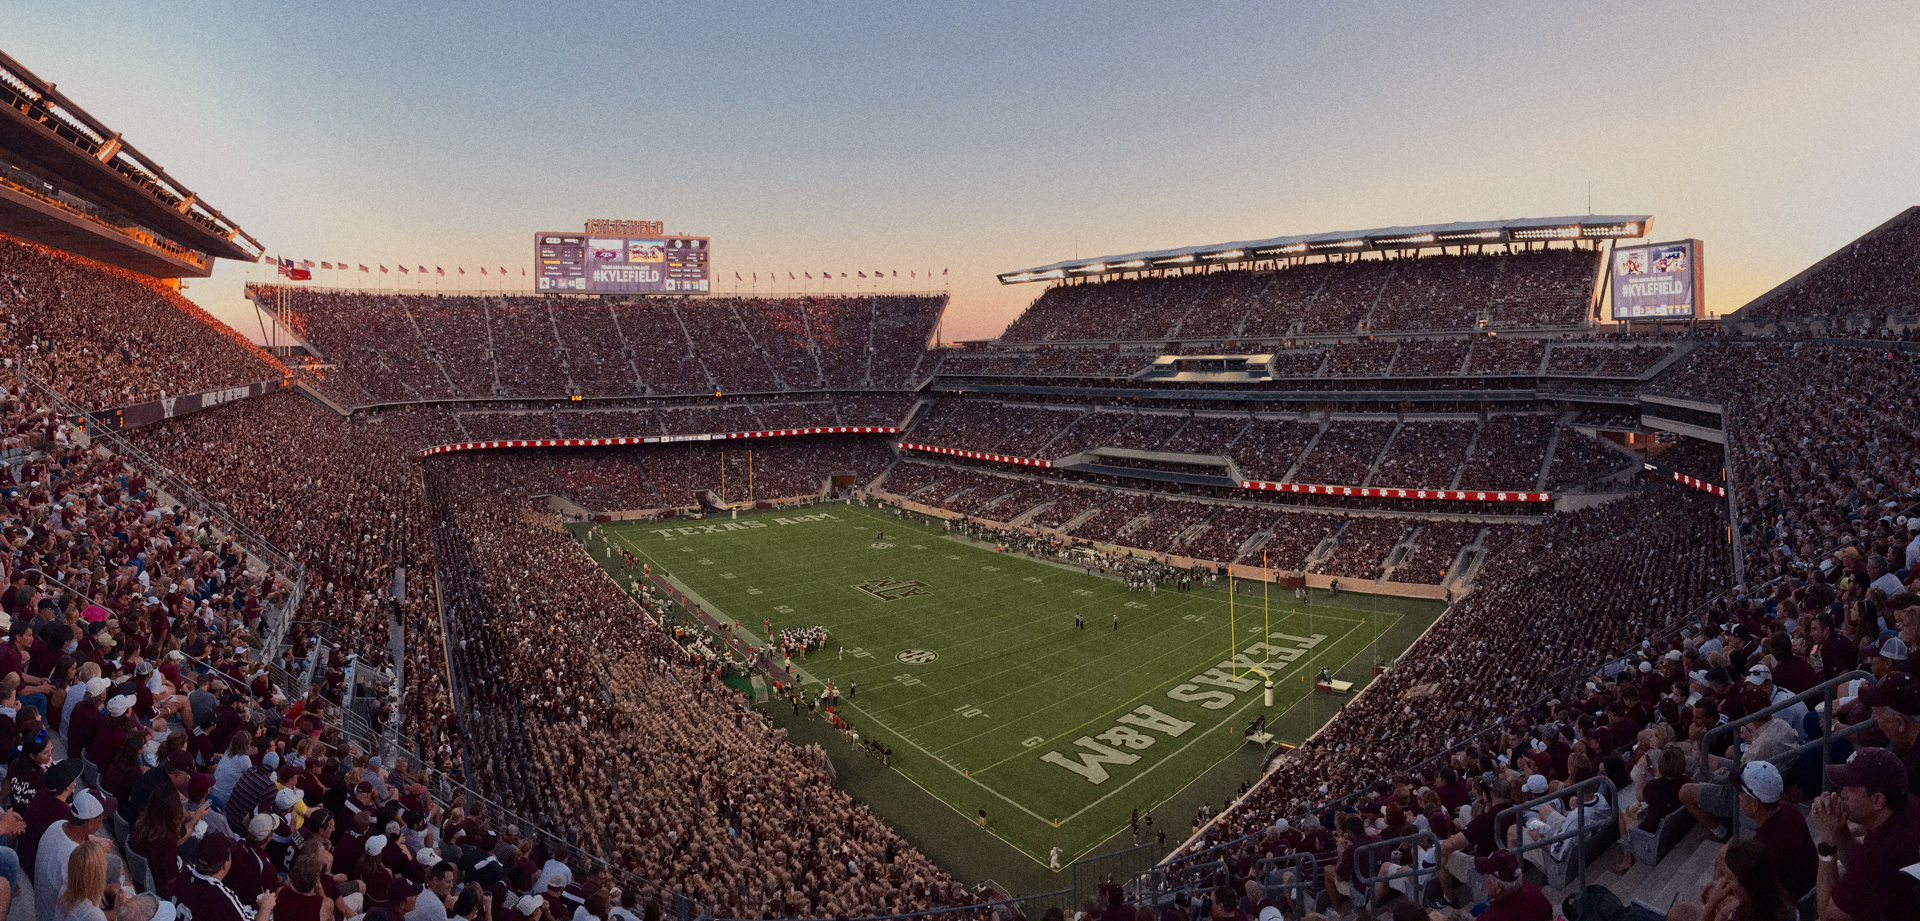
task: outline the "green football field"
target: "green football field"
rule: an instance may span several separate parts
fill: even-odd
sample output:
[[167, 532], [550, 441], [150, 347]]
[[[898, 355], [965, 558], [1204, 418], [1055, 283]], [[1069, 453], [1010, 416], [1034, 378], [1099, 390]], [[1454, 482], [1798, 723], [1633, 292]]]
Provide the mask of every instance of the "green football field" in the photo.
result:
[[[984, 548], [876, 510], [838, 504], [790, 512], [597, 526], [600, 530], [764, 645], [767, 630], [822, 625], [830, 636], [828, 648], [793, 661], [814, 694], [830, 679], [842, 690], [842, 714], [864, 738], [877, 738], [893, 749], [893, 767], [971, 823], [986, 809], [989, 831], [1043, 865], [1057, 846], [1062, 866], [1086, 854], [1127, 826], [1132, 809], [1148, 812], [1244, 743], [1243, 727], [1262, 712], [1275, 719], [1311, 691], [1311, 676], [1367, 653], [1385, 658], [1401, 652], [1378, 644], [1400, 615], [1297, 604], [1287, 588], [1276, 591], [1264, 613], [1261, 597], [1210, 590], [1135, 592], [1115, 580]], [[1188, 816], [1160, 816], [1157, 827], [1182, 838]], [[1263, 669], [1275, 681], [1273, 708], [1263, 706]]]

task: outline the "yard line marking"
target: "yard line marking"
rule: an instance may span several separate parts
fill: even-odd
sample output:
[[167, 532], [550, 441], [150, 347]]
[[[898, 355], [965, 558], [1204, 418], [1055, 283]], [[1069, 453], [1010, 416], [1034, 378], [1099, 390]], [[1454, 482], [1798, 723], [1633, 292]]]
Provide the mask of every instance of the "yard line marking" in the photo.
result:
[[1027, 814], [1044, 825], [1051, 825], [1050, 821], [975, 778], [970, 777], [970, 773], [959, 768], [925, 748], [905, 734], [895, 729], [877, 716], [853, 703], [848, 703], [847, 708], [851, 710], [858, 710], [887, 731], [922, 753], [986, 792]]

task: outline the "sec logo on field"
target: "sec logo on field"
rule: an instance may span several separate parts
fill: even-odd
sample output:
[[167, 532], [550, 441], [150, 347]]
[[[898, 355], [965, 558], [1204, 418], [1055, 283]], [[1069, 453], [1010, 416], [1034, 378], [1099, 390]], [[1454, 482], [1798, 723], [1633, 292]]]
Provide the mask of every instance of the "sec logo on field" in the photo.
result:
[[897, 654], [896, 659], [903, 663], [917, 665], [930, 663], [937, 658], [937, 654], [929, 650], [917, 649], [906, 649]]

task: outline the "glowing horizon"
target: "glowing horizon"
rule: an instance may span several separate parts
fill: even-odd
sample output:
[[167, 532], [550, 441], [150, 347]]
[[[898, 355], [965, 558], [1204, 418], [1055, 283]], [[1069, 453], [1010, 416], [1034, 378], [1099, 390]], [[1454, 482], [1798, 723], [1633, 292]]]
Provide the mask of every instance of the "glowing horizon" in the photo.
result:
[[[530, 233], [577, 226], [592, 215], [664, 221], [669, 230], [712, 238], [716, 288], [768, 292], [767, 274], [845, 272], [900, 272], [901, 290], [925, 290], [929, 270], [951, 294], [945, 339], [995, 336], [1044, 286], [1000, 284], [994, 274], [1073, 258], [1340, 229], [1592, 212], [1655, 214], [1655, 238], [1705, 240], [1707, 310], [1726, 314], [1920, 200], [1920, 112], [1906, 99], [1920, 72], [1904, 38], [1920, 31], [1920, 9], [1904, 6], [1685, 8], [1648, 4], [1594, 8], [1508, 4], [1452, 9], [1104, 3], [1094, 18], [1075, 8], [929, 7], [806, 9], [726, 3], [560, 16], [547, 6], [510, 4], [261, 8], [232, 2], [176, 5], [134, 1], [13, 11], [6, 50], [128, 138], [263, 242], [269, 254], [318, 261], [456, 268], [510, 269], [531, 267]], [[222, 261], [211, 279], [188, 280], [188, 295], [240, 331], [259, 337], [242, 285], [271, 271]]]

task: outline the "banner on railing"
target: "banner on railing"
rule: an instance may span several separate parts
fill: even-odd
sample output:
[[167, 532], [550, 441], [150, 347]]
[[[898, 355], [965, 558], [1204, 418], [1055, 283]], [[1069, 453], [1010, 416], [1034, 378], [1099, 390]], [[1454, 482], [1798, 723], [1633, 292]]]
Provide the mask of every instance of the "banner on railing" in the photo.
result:
[[101, 432], [117, 432], [148, 425], [233, 402], [276, 392], [291, 384], [291, 379], [277, 379], [239, 386], [205, 391], [128, 405], [91, 414], [91, 418], [83, 416], [73, 416], [72, 422], [94, 434]]
[[1683, 474], [1676, 471], [1669, 471], [1672, 479], [1684, 485], [1707, 492], [1716, 496], [1725, 497], [1726, 491], [1723, 486]]
[[1245, 489], [1347, 497], [1434, 500], [1498, 501], [1505, 502], [1551, 502], [1551, 493], [1541, 492], [1363, 487], [1317, 484], [1279, 483], [1263, 481], [1243, 481], [1241, 485]]
[[1047, 460], [977, 452], [915, 443], [901, 442], [899, 448], [951, 455], [1017, 465], [1051, 468], [1053, 463]]
[[800, 428], [722, 433], [591, 438], [507, 439], [448, 444], [429, 447], [420, 452], [421, 456], [462, 451], [507, 448], [614, 446], [764, 438], [820, 434], [899, 434], [899, 428], [890, 426], [827, 426]]

